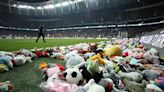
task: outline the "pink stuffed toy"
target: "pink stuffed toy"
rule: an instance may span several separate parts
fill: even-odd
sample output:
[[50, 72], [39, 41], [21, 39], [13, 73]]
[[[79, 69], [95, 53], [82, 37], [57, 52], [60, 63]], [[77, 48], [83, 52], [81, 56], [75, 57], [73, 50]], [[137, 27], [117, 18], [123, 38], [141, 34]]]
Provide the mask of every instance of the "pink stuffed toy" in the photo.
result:
[[51, 68], [47, 68], [47, 71], [46, 72], [48, 77], [52, 76], [54, 73], [60, 72], [59, 68], [58, 67], [55, 67]]
[[56, 80], [52, 81], [47, 81], [46, 83], [42, 83], [40, 86], [44, 91], [45, 92], [75, 92], [75, 90], [78, 86], [75, 84], [70, 84], [64, 81], [60, 80]]
[[142, 59], [144, 54], [144, 50], [139, 48], [134, 48], [132, 51], [132, 56], [137, 59]]
[[121, 56], [125, 57], [129, 55], [129, 53], [127, 52], [125, 52], [121, 54], [123, 55]]

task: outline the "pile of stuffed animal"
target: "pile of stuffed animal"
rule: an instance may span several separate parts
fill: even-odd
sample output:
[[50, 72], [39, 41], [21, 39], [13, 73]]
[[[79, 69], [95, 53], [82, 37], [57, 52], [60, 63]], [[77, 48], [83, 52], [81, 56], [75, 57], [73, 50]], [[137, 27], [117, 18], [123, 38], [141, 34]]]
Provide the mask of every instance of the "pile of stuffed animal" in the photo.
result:
[[117, 40], [105, 42], [92, 43], [88, 44], [86, 43], [73, 45], [65, 47], [64, 46], [60, 47], [48, 48], [50, 53], [49, 52], [49, 57], [53, 58], [58, 59], [64, 60], [66, 63], [65, 67], [59, 64], [42, 62], [39, 64], [39, 68], [43, 74], [45, 81], [40, 84], [40, 88], [45, 92], [163, 92], [164, 88], [164, 71], [163, 58], [158, 57], [158, 51], [153, 48], [148, 49], [138, 42], [133, 39], [126, 39], [122, 40]]
[[[67, 46], [53, 47], [49, 48], [34, 49], [30, 50], [22, 49], [16, 52], [10, 52], [0, 51], [0, 72], [5, 72], [17, 66], [23, 65], [29, 62], [40, 57], [51, 57], [49, 58], [64, 60], [66, 63], [65, 67], [59, 64], [42, 62], [39, 65], [39, 69], [43, 75], [45, 81], [40, 84], [40, 88], [45, 92], [163, 92], [164, 88], [164, 58], [158, 56], [158, 51], [154, 48], [145, 48], [142, 44], [138, 42], [133, 39], [121, 39], [112, 41], [93, 43], [84, 43]], [[4, 90], [13, 90], [13, 86], [8, 82], [2, 82], [0, 85], [0, 92]]]
[[24, 64], [32, 62], [32, 59], [36, 58], [36, 55], [28, 50], [24, 49], [21, 50], [17, 52], [12, 52], [0, 51], [0, 72], [6, 72], [13, 68], [17, 66], [24, 65]]

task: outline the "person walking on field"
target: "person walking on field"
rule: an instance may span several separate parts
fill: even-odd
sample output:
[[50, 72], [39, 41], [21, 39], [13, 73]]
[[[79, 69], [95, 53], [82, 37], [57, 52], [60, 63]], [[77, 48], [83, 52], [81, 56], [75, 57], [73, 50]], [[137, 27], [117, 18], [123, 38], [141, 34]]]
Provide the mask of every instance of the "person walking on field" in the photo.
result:
[[43, 42], [46, 42], [44, 36], [44, 32], [43, 34], [44, 29], [42, 25], [41, 25], [39, 29], [38, 36], [36, 40], [36, 44], [41, 36], [43, 37]]

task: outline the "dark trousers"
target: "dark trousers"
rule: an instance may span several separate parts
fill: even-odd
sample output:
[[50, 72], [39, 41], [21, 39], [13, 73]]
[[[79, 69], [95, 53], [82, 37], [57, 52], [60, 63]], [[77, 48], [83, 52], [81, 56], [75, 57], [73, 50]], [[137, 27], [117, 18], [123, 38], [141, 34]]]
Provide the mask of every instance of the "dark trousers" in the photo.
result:
[[43, 42], [45, 42], [44, 35], [43, 33], [39, 33], [38, 38], [37, 36], [36, 42], [36, 44], [41, 36], [43, 37]]

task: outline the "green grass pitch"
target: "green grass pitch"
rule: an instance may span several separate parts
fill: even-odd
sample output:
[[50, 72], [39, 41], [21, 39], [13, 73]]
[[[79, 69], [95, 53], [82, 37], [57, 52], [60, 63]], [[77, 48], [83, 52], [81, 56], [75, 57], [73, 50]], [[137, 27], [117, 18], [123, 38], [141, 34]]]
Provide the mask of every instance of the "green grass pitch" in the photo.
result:
[[0, 43], [0, 51], [4, 50], [5, 51], [15, 51], [23, 48], [28, 49], [33, 49], [35, 47], [39, 48], [58, 46], [63, 46], [75, 44], [87, 42], [96, 42], [101, 41], [105, 41], [107, 40], [101, 39], [48, 39], [47, 38], [46, 43], [43, 43], [42, 39], [40, 39], [38, 43], [35, 43], [35, 39], [11, 39], [13, 40], [9, 39], [6, 39], [2, 40], [1, 38]]
[[[39, 84], [44, 81], [41, 73], [38, 69], [39, 63], [44, 61], [45, 62], [49, 63], [50, 62], [58, 63], [63, 65], [64, 66], [65, 66], [65, 62], [61, 60], [57, 60], [48, 58], [41, 58], [37, 60], [36, 60], [31, 63], [28, 63], [24, 65], [16, 67], [8, 72], [2, 73], [0, 73], [0, 82], [7, 81], [9, 80], [14, 86], [14, 92], [41, 92], [43, 91], [39, 88]], [[12, 39], [14, 40], [0, 40], [0, 51], [4, 50], [7, 51], [15, 51], [20, 49], [23, 48], [31, 49], [35, 47], [39, 48], [42, 47], [46, 47], [61, 46], [74, 44], [88, 42], [94, 42], [105, 41], [107, 40], [99, 39], [48, 39], [46, 43], [43, 43], [41, 39], [40, 39], [38, 43], [35, 43], [35, 39], [28, 39], [16, 40]]]

